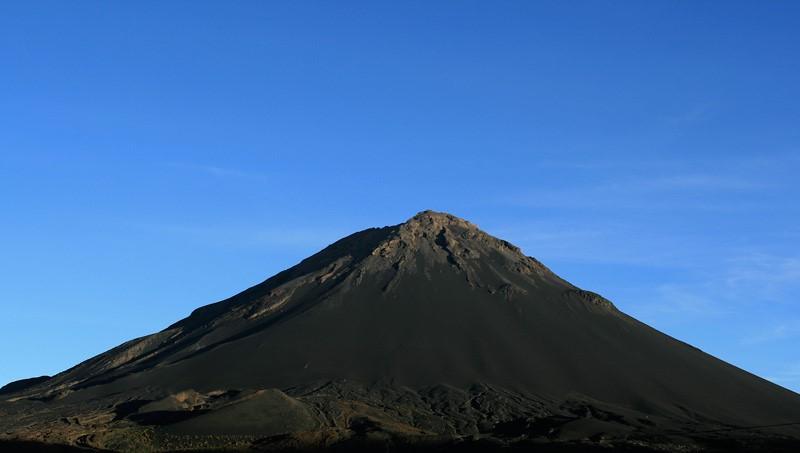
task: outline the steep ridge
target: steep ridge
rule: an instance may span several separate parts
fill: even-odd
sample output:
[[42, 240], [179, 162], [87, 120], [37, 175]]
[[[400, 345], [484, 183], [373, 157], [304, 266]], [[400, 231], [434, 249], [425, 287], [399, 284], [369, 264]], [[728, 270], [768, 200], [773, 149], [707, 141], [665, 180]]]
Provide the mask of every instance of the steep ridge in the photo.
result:
[[[269, 445], [283, 445], [273, 436], [291, 436], [291, 445], [317, 445], [361, 437], [399, 436], [404, 439], [462, 439], [466, 436], [572, 442], [661, 442], [679, 448], [699, 448], [717, 437], [787, 442], [799, 436], [800, 396], [712, 357], [628, 317], [602, 296], [577, 288], [513, 246], [452, 215], [426, 211], [399, 225], [365, 230], [342, 239], [291, 268], [231, 298], [202, 308], [161, 332], [133, 340], [48, 379], [16, 387], [0, 407], [0, 426], [15, 437], [118, 448], [185, 446], [188, 436], [216, 436], [219, 446], [252, 446], [257, 439], [270, 438]], [[746, 434], [711, 434], [733, 429]], [[744, 427], [782, 425], [754, 430]]]

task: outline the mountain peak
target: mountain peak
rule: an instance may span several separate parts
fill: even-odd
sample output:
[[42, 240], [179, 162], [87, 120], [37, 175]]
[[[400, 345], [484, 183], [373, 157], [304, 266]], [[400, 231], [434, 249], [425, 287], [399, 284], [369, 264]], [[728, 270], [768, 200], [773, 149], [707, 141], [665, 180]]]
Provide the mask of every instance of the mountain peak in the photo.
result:
[[409, 239], [413, 242], [417, 242], [412, 238], [423, 238], [434, 239], [441, 243], [447, 239], [462, 242], [482, 238], [487, 238], [491, 236], [482, 231], [475, 225], [468, 221], [448, 213], [429, 210], [425, 210], [418, 213], [399, 226], [399, 235], [404, 238]]
[[519, 252], [519, 249], [503, 241], [499, 241], [481, 230], [475, 225], [463, 219], [449, 213], [426, 210], [418, 213], [403, 223], [392, 227], [394, 232], [389, 238], [380, 244], [373, 253], [383, 256], [395, 256], [399, 252], [404, 254], [421, 252], [428, 255], [430, 251], [434, 251], [450, 255], [457, 250], [467, 256], [478, 257], [478, 249], [483, 249], [490, 244], [486, 242], [493, 242], [514, 252]]
[[388, 289], [393, 288], [393, 284], [407, 275], [429, 275], [438, 266], [457, 272], [463, 276], [470, 287], [495, 291], [500, 288], [522, 292], [525, 285], [511, 277], [500, 275], [509, 272], [534, 285], [539, 283], [553, 284], [559, 287], [571, 287], [570, 283], [565, 282], [536, 260], [523, 254], [517, 246], [484, 232], [472, 223], [449, 213], [426, 210], [415, 215], [402, 224], [391, 227], [391, 233], [373, 249], [371, 254], [378, 261], [370, 261], [367, 267], [374, 270], [390, 269], [394, 274]]
[[416, 214], [403, 224], [406, 226], [437, 230], [444, 226], [452, 225], [456, 225], [463, 228], [478, 229], [475, 225], [461, 218], [446, 212], [439, 212], [431, 210], [425, 210]]

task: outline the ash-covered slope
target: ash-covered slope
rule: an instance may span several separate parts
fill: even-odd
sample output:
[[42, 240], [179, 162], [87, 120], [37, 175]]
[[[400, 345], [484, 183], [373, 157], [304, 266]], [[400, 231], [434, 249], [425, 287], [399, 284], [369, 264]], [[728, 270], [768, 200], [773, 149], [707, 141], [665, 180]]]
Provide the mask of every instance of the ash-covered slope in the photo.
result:
[[[185, 442], [186, 436], [228, 436], [222, 445], [290, 432], [301, 445], [337, 442], [363, 434], [352, 420], [366, 420], [371, 430], [411, 439], [462, 438], [467, 435], [584, 442], [613, 439], [626, 442], [663, 436], [671, 442], [699, 443], [697, 432], [769, 425], [784, 426], [757, 430], [754, 438], [775, 439], [800, 435], [793, 422], [800, 422], [800, 397], [654, 330], [617, 310], [611, 302], [596, 294], [576, 288], [515, 247], [452, 215], [425, 211], [400, 225], [362, 231], [339, 241], [301, 263], [225, 301], [203, 307], [160, 333], [131, 341], [56, 376], [3, 396], [9, 401], [0, 407], [0, 427], [24, 437], [46, 427], [60, 441], [125, 449], [129, 438], [138, 438], [131, 448]], [[90, 423], [71, 423], [69, 414], [94, 420]], [[53, 415], [64, 416], [68, 423], [53, 427]], [[157, 440], [136, 437], [150, 429]]]

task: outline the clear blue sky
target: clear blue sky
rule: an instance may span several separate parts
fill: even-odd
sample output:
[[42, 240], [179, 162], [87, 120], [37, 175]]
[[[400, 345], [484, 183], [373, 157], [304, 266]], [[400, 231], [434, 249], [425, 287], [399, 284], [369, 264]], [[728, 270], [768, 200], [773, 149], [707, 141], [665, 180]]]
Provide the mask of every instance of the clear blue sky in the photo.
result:
[[7, 1], [0, 6], [0, 382], [59, 371], [129, 339], [160, 330], [198, 306], [222, 299], [262, 280], [351, 231], [401, 222], [423, 208], [449, 211], [515, 243], [577, 285], [602, 293], [624, 310], [659, 329], [787, 387], [800, 391], [800, 49], [800, 2], [655, 1], [517, 2], [199, 2], [45, 2]]

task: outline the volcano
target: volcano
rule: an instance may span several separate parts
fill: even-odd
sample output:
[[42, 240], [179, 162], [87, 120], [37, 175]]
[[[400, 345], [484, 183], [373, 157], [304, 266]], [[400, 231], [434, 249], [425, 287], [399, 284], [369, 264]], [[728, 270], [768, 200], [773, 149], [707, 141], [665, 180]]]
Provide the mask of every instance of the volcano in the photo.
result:
[[160, 332], [130, 341], [54, 376], [18, 381], [0, 389], [0, 438], [18, 448], [40, 448], [46, 444], [125, 451], [335, 449], [339, 448], [424, 449], [514, 448], [548, 451], [624, 450], [629, 451], [728, 451], [733, 450], [800, 451], [800, 396], [722, 361], [631, 318], [604, 297], [572, 285], [510, 243], [487, 234], [469, 222], [449, 214], [425, 211], [398, 225], [361, 231], [338, 241], [300, 263], [231, 298], [201, 308]]

